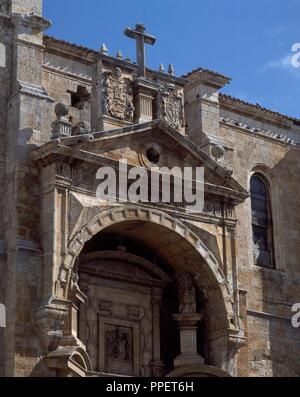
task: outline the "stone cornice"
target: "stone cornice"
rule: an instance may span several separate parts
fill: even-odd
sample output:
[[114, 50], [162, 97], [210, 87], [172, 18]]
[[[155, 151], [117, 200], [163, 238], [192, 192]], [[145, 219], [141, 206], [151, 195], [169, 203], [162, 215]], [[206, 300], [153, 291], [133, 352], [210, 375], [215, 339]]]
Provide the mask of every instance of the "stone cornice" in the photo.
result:
[[8, 15], [3, 13], [0, 13], [0, 21], [2, 21], [8, 24], [13, 24], [11, 16]]
[[224, 94], [220, 94], [219, 99], [221, 107], [227, 110], [241, 113], [245, 116], [249, 116], [257, 120], [259, 120], [273, 124], [278, 125], [284, 128], [289, 128], [295, 124], [300, 128], [300, 119], [290, 117], [263, 107], [258, 104], [252, 104], [234, 97]]
[[148, 72], [152, 74], [154, 79], [158, 79], [158, 80], [179, 85], [184, 86], [189, 82], [189, 80], [181, 77], [173, 76], [169, 74], [166, 72], [156, 71], [151, 69], [147, 69]]
[[96, 57], [96, 61], [102, 61], [102, 62], [110, 64], [111, 66], [124, 68], [129, 70], [132, 71], [136, 71], [139, 69], [138, 68], [137, 64], [133, 63], [130, 61], [125, 60], [116, 58], [111, 56], [98, 53]]
[[43, 39], [45, 47], [45, 51], [51, 53], [68, 58], [75, 59], [83, 63], [88, 64], [93, 64], [95, 61], [95, 55], [98, 54], [97, 51], [81, 46], [70, 43], [69, 42], [45, 35]]
[[49, 96], [45, 89], [43, 87], [19, 81], [20, 91], [21, 94], [29, 96], [36, 97], [41, 99], [46, 100], [50, 102], [55, 102], [55, 100]]
[[47, 29], [52, 25], [52, 22], [49, 20], [40, 16], [36, 15], [32, 13], [32, 14], [13, 13], [12, 16], [12, 21], [15, 26], [22, 25], [25, 27], [28, 27], [38, 32], [42, 32]]
[[297, 147], [297, 145], [294, 140], [287, 135], [284, 134], [274, 133], [256, 128], [255, 127], [251, 128], [250, 126], [246, 125], [236, 122], [233, 120], [225, 119], [221, 117], [220, 120], [221, 125], [222, 125], [227, 128], [238, 130], [238, 131], [246, 134], [250, 134], [264, 139], [272, 141], [285, 146], [290, 145]]
[[[286, 317], [271, 313], [262, 312], [251, 310], [247, 310], [248, 317], [249, 316], [262, 318], [268, 320], [276, 320], [280, 321], [287, 322], [291, 323], [292, 316], [290, 317]], [[291, 329], [293, 329], [292, 327], [291, 325]]]
[[[64, 161], [69, 162], [74, 160], [78, 160], [95, 166], [95, 167], [110, 166], [117, 168], [120, 163], [116, 160], [83, 150], [61, 144], [57, 142], [47, 144], [40, 148], [33, 151], [31, 155], [33, 160], [41, 163], [42, 164], [49, 164], [56, 161]], [[220, 196], [232, 201], [235, 204], [242, 202], [249, 196], [246, 193], [237, 191], [232, 188], [216, 185], [206, 182], [205, 185], [205, 192]], [[56, 160], [54, 159], [58, 156]], [[128, 164], [129, 168], [130, 164]]]
[[43, 70], [47, 71], [53, 74], [66, 77], [73, 80], [85, 82], [83, 83], [92, 85], [92, 77], [86, 77], [78, 75], [78, 74], [67, 72], [63, 70], [59, 69], [54, 66], [47, 64], [43, 64]]
[[[201, 163], [202, 163], [209, 173], [208, 175], [216, 173], [223, 181], [223, 185], [218, 187], [221, 189], [229, 189], [228, 192], [231, 191], [230, 198], [234, 197], [237, 203], [243, 202], [248, 197], [248, 193], [232, 176], [232, 172], [221, 166], [202, 150], [191, 142], [186, 136], [184, 136], [161, 120], [156, 120], [146, 123], [133, 125], [115, 130], [78, 136], [72, 136], [53, 141], [34, 151], [32, 155], [37, 159], [40, 156], [44, 157], [44, 153], [50, 152], [60, 147], [70, 148], [76, 153], [82, 152], [80, 149], [80, 144], [86, 142], [91, 141], [95, 142], [108, 141], [112, 139], [117, 139], [136, 134], [142, 134], [157, 128], [179, 144], [196, 159]], [[85, 152], [86, 160], [91, 156], [92, 158], [99, 157], [93, 153]], [[77, 152], [75, 149], [77, 145]]]
[[197, 84], [200, 82], [206, 85], [214, 87], [220, 89], [227, 85], [231, 80], [230, 78], [218, 73], [212, 71], [207, 69], [199, 68], [198, 68], [187, 74], [182, 76], [184, 78], [189, 80], [191, 84], [195, 83]]

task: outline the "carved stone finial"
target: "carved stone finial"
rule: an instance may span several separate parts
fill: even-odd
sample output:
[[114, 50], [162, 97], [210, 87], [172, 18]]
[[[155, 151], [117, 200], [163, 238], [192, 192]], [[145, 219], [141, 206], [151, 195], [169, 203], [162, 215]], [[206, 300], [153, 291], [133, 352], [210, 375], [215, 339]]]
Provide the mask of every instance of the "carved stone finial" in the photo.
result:
[[168, 69], [168, 73], [172, 76], [176, 75], [175, 74], [174, 68], [172, 64], [170, 64]]
[[165, 69], [163, 64], [160, 64], [159, 69], [160, 72], [165, 72]]
[[131, 62], [132, 61], [130, 57], [128, 55], [125, 60], [128, 62]]
[[122, 53], [119, 49], [116, 55], [116, 58], [120, 60], [124, 59], [123, 58], [123, 57]]
[[72, 125], [67, 117], [69, 113], [69, 109], [68, 108], [65, 104], [61, 103], [57, 103], [54, 110], [56, 115], [57, 119], [52, 125], [52, 139], [57, 139], [61, 137], [66, 137], [71, 135], [72, 129]]
[[65, 104], [61, 103], [57, 103], [54, 110], [57, 117], [57, 119], [62, 119], [60, 118], [65, 117], [69, 114], [69, 110], [68, 108]]
[[100, 54], [104, 55], [108, 55], [108, 50], [107, 46], [103, 43], [100, 49]]

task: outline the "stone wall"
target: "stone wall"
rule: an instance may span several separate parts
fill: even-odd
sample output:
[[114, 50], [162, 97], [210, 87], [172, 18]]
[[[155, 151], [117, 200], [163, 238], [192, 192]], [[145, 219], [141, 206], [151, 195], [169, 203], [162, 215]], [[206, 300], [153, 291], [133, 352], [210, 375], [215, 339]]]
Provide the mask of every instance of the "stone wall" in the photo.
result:
[[[229, 165], [233, 171], [233, 175], [242, 186], [249, 190], [250, 177], [253, 172], [260, 172], [264, 175], [270, 186], [271, 203], [273, 220], [275, 262], [276, 270], [262, 269], [254, 265], [253, 255], [250, 199], [238, 207], [237, 212], [238, 223], [237, 228], [237, 241], [238, 251], [237, 260], [239, 268], [239, 288], [247, 290], [248, 330], [249, 341], [246, 348], [242, 349], [240, 356], [241, 363], [247, 356], [248, 364], [247, 375], [272, 376], [286, 376], [290, 369], [290, 374], [297, 375], [297, 361], [299, 357], [300, 336], [297, 330], [292, 328], [291, 321], [291, 308], [300, 298], [299, 293], [300, 271], [299, 261], [300, 249], [300, 217], [298, 209], [299, 184], [300, 179], [298, 171], [300, 164], [299, 149], [295, 147], [266, 138], [255, 136], [248, 132], [243, 133], [232, 128], [222, 127], [220, 133], [223, 141], [234, 148]], [[284, 364], [281, 352], [285, 354], [286, 358]]]
[[[0, 79], [1, 83], [0, 98], [0, 179], [0, 275], [1, 273], [0, 282], [0, 303], [6, 303], [5, 294], [5, 278], [2, 276], [6, 273], [5, 262], [4, 225], [4, 204], [7, 199], [7, 191], [5, 187], [5, 168], [6, 146], [6, 134], [7, 112], [7, 98], [9, 95], [11, 80], [11, 65], [12, 59], [11, 44], [12, 34], [9, 20], [4, 16], [0, 16]], [[4, 369], [4, 351], [3, 347], [0, 351], [0, 377], [3, 373]], [[0, 345], [4, 347], [4, 330], [0, 329]]]
[[[299, 375], [299, 357], [300, 335], [291, 325], [291, 306], [299, 300], [300, 268], [300, 214], [298, 208], [300, 159], [298, 146], [292, 144], [291, 139], [300, 142], [299, 123], [282, 116], [256, 109], [260, 116], [255, 116], [250, 107], [219, 95], [218, 90], [230, 80], [225, 77], [208, 71], [198, 71], [185, 92], [186, 107], [187, 137], [213, 157], [214, 144], [222, 144], [225, 148], [225, 157], [218, 162], [233, 171], [233, 176], [245, 190], [249, 190], [251, 172], [261, 172], [269, 183], [274, 228], [275, 270], [262, 269], [253, 265], [253, 255], [250, 198], [236, 208], [237, 230], [233, 218], [225, 222], [217, 211], [207, 214], [203, 222], [185, 217], [180, 219], [197, 234], [215, 256], [228, 282], [236, 309], [240, 300], [240, 313], [244, 321], [248, 338], [247, 346], [242, 348], [237, 361], [238, 375], [255, 376], [276, 376]], [[72, 105], [72, 95], [82, 86], [92, 97], [91, 129], [97, 130], [102, 113], [101, 104], [99, 68], [101, 64], [95, 51], [42, 37], [42, 32], [48, 22], [34, 17], [14, 19], [14, 26], [8, 16], [0, 15], [0, 22], [0, 157], [0, 275], [0, 301], [7, 305], [7, 328], [0, 333], [0, 358], [0, 374], [24, 376], [47, 374], [53, 376], [39, 360], [45, 353], [37, 331], [35, 314], [40, 302], [44, 265], [50, 263], [56, 246], [67, 244], [55, 226], [67, 219], [56, 219], [52, 226], [47, 225], [44, 231], [49, 229], [46, 257], [43, 263], [43, 249], [42, 202], [47, 186], [41, 186], [40, 170], [30, 157], [32, 150], [50, 141], [55, 118], [54, 105], [63, 101], [68, 107], [73, 126], [82, 118], [79, 109]], [[139, 165], [139, 151], [143, 144], [139, 139], [129, 143], [124, 139], [120, 147], [101, 148], [101, 153], [112, 159], [124, 157]], [[41, 0], [11, 0], [7, 11], [41, 15]], [[190, 155], [181, 159], [180, 144], [170, 154], [167, 140], [162, 158], [171, 166], [192, 162]], [[208, 315], [214, 327], [222, 313], [211, 305]], [[53, 208], [47, 208], [45, 222], [50, 224], [50, 217], [59, 217]], [[120, 60], [126, 71], [134, 74], [136, 66]], [[160, 131], [159, 135], [149, 135], [151, 141], [166, 139]], [[115, 71], [118, 60], [109, 58], [111, 71]], [[168, 81], [176, 81], [176, 77], [164, 76]], [[184, 136], [184, 126], [179, 130]], [[15, 34], [15, 46], [11, 45]], [[72, 224], [78, 224], [75, 216]], [[181, 91], [183, 83], [178, 80]], [[79, 191], [83, 186], [75, 186]]]

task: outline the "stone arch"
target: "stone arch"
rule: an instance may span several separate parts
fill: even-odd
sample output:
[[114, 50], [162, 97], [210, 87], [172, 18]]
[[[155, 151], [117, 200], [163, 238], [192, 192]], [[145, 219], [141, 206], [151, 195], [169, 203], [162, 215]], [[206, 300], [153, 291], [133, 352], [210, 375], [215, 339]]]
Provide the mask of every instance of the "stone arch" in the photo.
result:
[[277, 184], [278, 183], [276, 175], [273, 173], [271, 168], [264, 164], [256, 164], [251, 170], [248, 177], [248, 188], [250, 185], [250, 181], [253, 174], [261, 174], [266, 180], [269, 186], [268, 186], [271, 191], [273, 187], [273, 186]]
[[60, 346], [54, 351], [48, 354], [47, 359], [49, 367], [57, 371], [57, 375], [64, 376], [74, 376], [85, 377], [88, 372], [92, 371], [91, 363], [88, 355], [86, 351], [82, 347], [74, 346]]
[[[113, 225], [133, 221], [140, 221], [155, 224], [165, 229], [170, 230], [185, 241], [190, 247], [194, 249], [199, 259], [202, 258], [202, 265], [211, 279], [211, 289], [218, 289], [218, 294], [227, 319], [227, 328], [235, 328], [235, 321], [233, 304], [228, 283], [221, 267], [215, 257], [196, 234], [189, 229], [185, 224], [178, 220], [159, 210], [138, 206], [129, 206], [128, 205], [111, 207], [102, 211], [90, 221], [84, 225], [80, 231], [75, 235], [69, 243], [68, 252], [59, 271], [59, 276], [56, 282], [56, 296], [64, 299], [68, 299], [72, 286], [72, 276], [75, 263], [85, 244], [97, 234]], [[192, 271], [198, 278], [200, 284], [203, 277], [200, 267], [194, 262]]]

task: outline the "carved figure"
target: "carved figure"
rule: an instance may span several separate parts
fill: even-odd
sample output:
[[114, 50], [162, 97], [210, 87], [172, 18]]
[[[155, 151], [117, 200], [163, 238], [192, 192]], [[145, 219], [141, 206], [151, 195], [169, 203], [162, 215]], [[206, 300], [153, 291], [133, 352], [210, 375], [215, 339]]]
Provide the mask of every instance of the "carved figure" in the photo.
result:
[[106, 333], [106, 351], [108, 356], [116, 360], [125, 361], [130, 361], [129, 334], [120, 328], [117, 328], [114, 330]]

